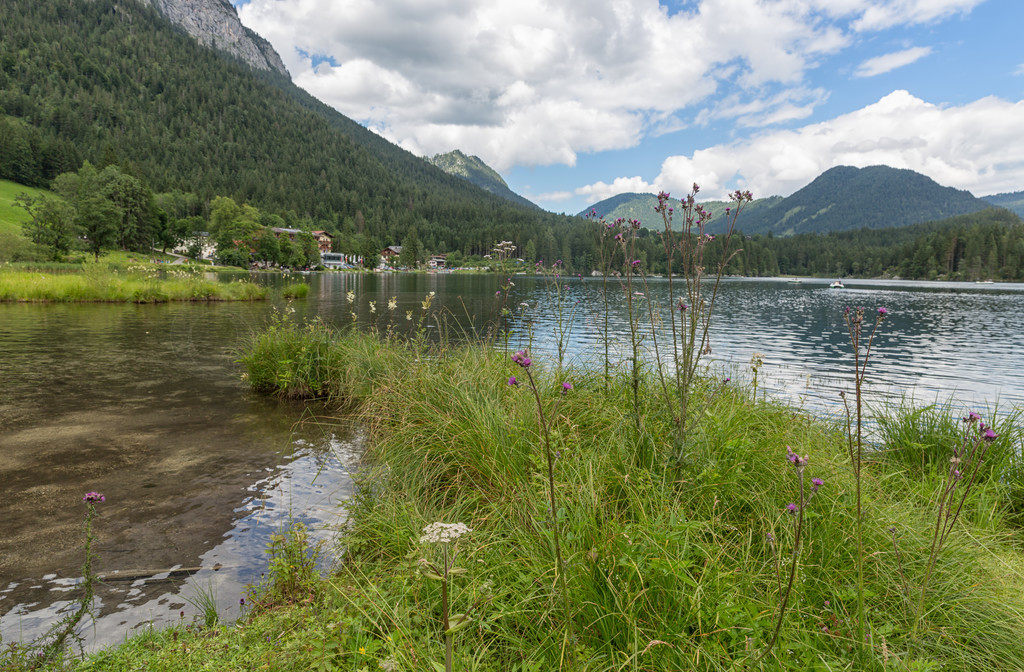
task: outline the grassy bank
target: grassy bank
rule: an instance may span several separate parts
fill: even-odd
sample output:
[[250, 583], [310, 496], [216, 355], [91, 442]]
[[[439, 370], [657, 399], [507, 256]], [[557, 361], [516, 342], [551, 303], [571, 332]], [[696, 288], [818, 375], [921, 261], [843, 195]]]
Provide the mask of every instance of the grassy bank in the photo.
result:
[[148, 264], [123, 267], [91, 264], [87, 266], [65, 270], [61, 269], [29, 271], [0, 269], [0, 302], [83, 302], [158, 303], [172, 301], [246, 301], [267, 299], [268, 290], [246, 280], [224, 283], [208, 280], [197, 270], [168, 267], [166, 273], [160, 273], [157, 267]]
[[[369, 445], [335, 574], [321, 581], [314, 573], [300, 528], [277, 540], [267, 582], [253, 595], [247, 617], [232, 629], [188, 624], [140, 636], [76, 665], [82, 670], [445, 670], [447, 622], [454, 670], [534, 670], [1019, 670], [1024, 659], [1024, 557], [1019, 548], [1021, 430], [1015, 416], [996, 423], [984, 464], [944, 546], [932, 553], [938, 501], [948, 486], [949, 459], [967, 427], [954, 409], [881, 409], [878, 450], [868, 453], [861, 476], [864, 530], [865, 642], [857, 639], [856, 486], [845, 432], [726, 383], [704, 380], [693, 390], [703, 414], [688, 435], [684, 458], [676, 460], [672, 415], [664, 412], [656, 381], [644, 378], [637, 407], [631, 380], [571, 369], [558, 373], [541, 361], [524, 370], [499, 350], [476, 346], [438, 350], [282, 320], [252, 338], [241, 356], [254, 390], [294, 397], [330, 397], [367, 427]], [[466, 524], [472, 530], [450, 543], [433, 543], [423, 529], [434, 522]], [[809, 460], [798, 471], [786, 448]], [[556, 530], [564, 563], [555, 563]]]

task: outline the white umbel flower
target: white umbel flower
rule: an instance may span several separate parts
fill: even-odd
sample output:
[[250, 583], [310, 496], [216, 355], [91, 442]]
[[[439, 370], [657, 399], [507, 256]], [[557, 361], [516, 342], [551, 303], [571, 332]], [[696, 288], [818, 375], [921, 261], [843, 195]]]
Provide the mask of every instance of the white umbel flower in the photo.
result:
[[449, 523], [435, 522], [428, 525], [423, 528], [423, 534], [420, 538], [419, 543], [448, 543], [456, 540], [460, 537], [472, 531], [469, 527], [462, 523]]

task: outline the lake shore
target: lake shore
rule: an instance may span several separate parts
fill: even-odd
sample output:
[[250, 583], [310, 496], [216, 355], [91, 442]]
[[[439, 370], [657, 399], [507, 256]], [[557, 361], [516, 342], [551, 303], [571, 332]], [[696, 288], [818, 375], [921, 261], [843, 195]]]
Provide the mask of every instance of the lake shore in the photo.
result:
[[[672, 415], [654, 377], [646, 376], [637, 405], [626, 377], [535, 362], [529, 372], [498, 349], [476, 346], [436, 347], [283, 322], [255, 335], [242, 354], [253, 389], [284, 396], [330, 396], [368, 428], [368, 451], [341, 545], [345, 560], [329, 578], [316, 576], [300, 528], [278, 540], [265, 584], [250, 597], [247, 614], [233, 629], [193, 622], [144, 634], [77, 664], [77, 669], [314, 669], [318, 665], [397, 670], [444, 669], [447, 612], [456, 669], [733, 669], [737, 667], [865, 669], [1012, 669], [1024, 655], [1023, 556], [1020, 549], [1021, 479], [1019, 416], [995, 421], [986, 459], [947, 543], [932, 555], [936, 499], [948, 486], [949, 460], [969, 427], [942, 407], [879, 418], [879, 449], [866, 455], [862, 471], [865, 608], [863, 647], [857, 640], [856, 480], [851, 472], [849, 446], [844, 431], [722, 380], [703, 380], [695, 391], [701, 413], [679, 454]], [[472, 530], [450, 544], [432, 543], [424, 528], [435, 522], [462, 523]], [[552, 546], [556, 528], [562, 541], [564, 585]], [[798, 472], [786, 449], [809, 460]]]
[[61, 272], [0, 270], [0, 302], [48, 303], [53, 302], [131, 303], [162, 303], [174, 301], [250, 301], [267, 299], [268, 290], [246, 280], [224, 283], [207, 279], [199, 269], [167, 267], [166, 273], [154, 265], [145, 264], [123, 268], [90, 265], [77, 272]]

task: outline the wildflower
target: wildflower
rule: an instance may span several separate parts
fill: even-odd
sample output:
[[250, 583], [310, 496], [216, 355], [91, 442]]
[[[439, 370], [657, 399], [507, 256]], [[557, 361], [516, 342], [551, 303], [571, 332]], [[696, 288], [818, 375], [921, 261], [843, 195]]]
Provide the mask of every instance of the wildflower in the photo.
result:
[[510, 386], [516, 386], [520, 383], [519, 382], [514, 375], [513, 375], [508, 378], [508, 383], [506, 383]]
[[681, 299], [679, 299], [678, 304], [678, 308], [680, 312], [684, 312], [690, 307]]
[[731, 377], [726, 377], [723, 381], [723, 383], [728, 383], [731, 381]]
[[428, 525], [423, 528], [423, 534], [420, 538], [419, 543], [448, 543], [456, 540], [460, 537], [471, 532], [473, 530], [462, 523], [449, 523], [435, 522]]
[[355, 293], [352, 291], [348, 291], [346, 294], [346, 298], [347, 302], [351, 304], [355, 301]]
[[366, 651], [365, 647], [359, 647], [359, 653], [365, 655]]
[[883, 318], [887, 317], [888, 313], [887, 309], [884, 307], [878, 307], [877, 311], [879, 318]]
[[501, 297], [501, 291], [499, 290], [495, 292], [495, 297]]
[[240, 606], [243, 606], [244, 608], [245, 603], [245, 599], [243, 596], [239, 601]]
[[635, 268], [639, 267], [640, 263], [641, 263], [639, 259], [632, 261], [632, 267]]
[[813, 493], [816, 493], [818, 490], [824, 483], [823, 479], [815, 477], [816, 478], [812, 478], [812, 487], [811, 489]]
[[406, 313], [406, 318], [407, 322], [412, 320], [413, 312], [412, 310], [407, 310]]
[[563, 395], [567, 393], [573, 389], [572, 383], [568, 382], [563, 382], [562, 385], [562, 392], [561, 392]]
[[388, 308], [390, 311], [394, 311], [397, 307], [397, 297], [392, 297], [388, 302]]
[[375, 315], [376, 311], [376, 302], [374, 301], [370, 301], [369, 303], [370, 313]]
[[983, 439], [990, 442], [995, 440], [998, 435], [990, 428], [986, 428], [982, 436]]
[[796, 468], [801, 468], [807, 465], [809, 461], [809, 457], [806, 455], [802, 457], [798, 454], [792, 451], [791, 447], [787, 445], [787, 460], [791, 462]]
[[93, 491], [86, 493], [83, 497], [83, 502], [90, 503], [105, 502], [105, 497], [103, 494]]
[[972, 424], [976, 422], [980, 421], [981, 417], [978, 413], [971, 411], [967, 417], [962, 418], [964, 423]]
[[794, 514], [798, 512], [799, 508], [797, 504], [795, 503], [789, 503], [786, 507], [786, 508], [790, 513]]
[[528, 368], [532, 364], [532, 360], [528, 356], [527, 352], [524, 349], [513, 354], [511, 358], [513, 362], [524, 368]]

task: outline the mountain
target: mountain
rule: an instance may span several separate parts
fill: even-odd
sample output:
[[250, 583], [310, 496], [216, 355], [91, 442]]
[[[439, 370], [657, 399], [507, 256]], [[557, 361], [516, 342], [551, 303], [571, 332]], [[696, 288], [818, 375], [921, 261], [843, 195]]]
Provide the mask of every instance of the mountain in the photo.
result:
[[[486, 255], [497, 240], [512, 240], [524, 250], [529, 242], [543, 258], [566, 257], [589, 241], [579, 220], [508, 202], [396, 146], [298, 88], [276, 68], [253, 68], [237, 57], [206, 47], [150, 4], [129, 0], [0, 1], [0, 26], [5, 26], [0, 46], [0, 178], [43, 188], [60, 173], [77, 170], [85, 160], [100, 167], [115, 163], [158, 193], [181, 192], [194, 195], [201, 208], [187, 214], [207, 216], [210, 201], [220, 195], [284, 218], [288, 226], [306, 226], [383, 245], [400, 243], [413, 228], [427, 251]], [[183, 24], [209, 25], [213, 11], [230, 6], [220, 0], [190, 3], [174, 2]]]
[[1004, 208], [1013, 212], [1019, 216], [1024, 217], [1024, 191], [1004, 193], [981, 197], [982, 200], [995, 206]]
[[[803, 233], [820, 233], [866, 228], [875, 229], [905, 226], [922, 222], [942, 220], [957, 215], [978, 212], [996, 203], [974, 197], [970, 192], [942, 186], [920, 173], [881, 165], [862, 168], [841, 166], [828, 169], [805, 187], [786, 198], [775, 196], [754, 201], [743, 212], [736, 227], [747, 235], [771, 233], [778, 236], [788, 236]], [[591, 206], [607, 219], [619, 217], [636, 218], [649, 228], [663, 228], [661, 217], [652, 211], [658, 200], [654, 194], [624, 194]], [[725, 227], [724, 202], [712, 201], [700, 204], [714, 214], [708, 232], [720, 233]], [[1020, 201], [1024, 194], [1000, 195]]]
[[[656, 194], [634, 193], [623, 193], [596, 203], [580, 213], [579, 216], [591, 216], [602, 217], [607, 221], [613, 221], [620, 218], [627, 220], [636, 219], [646, 228], [660, 230], [664, 228], [663, 217], [654, 210], [658, 203]], [[721, 231], [725, 224], [725, 209], [731, 205], [724, 201], [702, 201], [698, 198], [697, 203], [712, 215], [709, 230]], [[773, 204], [782, 199], [778, 195], [763, 199], [758, 199], [744, 206], [737, 228], [742, 228], [750, 212]], [[669, 204], [677, 214], [681, 211], [681, 202], [675, 198], [669, 198]], [[677, 219], [674, 223], [674, 228], [681, 228]]]
[[144, 3], [150, 4], [174, 24], [182, 28], [202, 45], [216, 48], [239, 58], [254, 68], [275, 71], [286, 76], [288, 72], [280, 56], [266, 40], [241, 24], [235, 9], [229, 0], [140, 0]]
[[741, 228], [746, 234], [769, 233], [785, 236], [802, 233], [838, 231], [863, 228], [876, 229], [940, 220], [985, 209], [990, 205], [975, 197], [969, 192], [939, 185], [930, 178], [914, 171], [879, 165], [862, 168], [839, 166], [827, 170], [805, 187], [765, 208], [753, 210], [743, 217]]
[[449, 174], [463, 179], [493, 194], [519, 204], [540, 209], [534, 203], [512, 191], [500, 175], [486, 164], [478, 156], [467, 156], [458, 149], [444, 154], [438, 154], [427, 160], [432, 164]]

